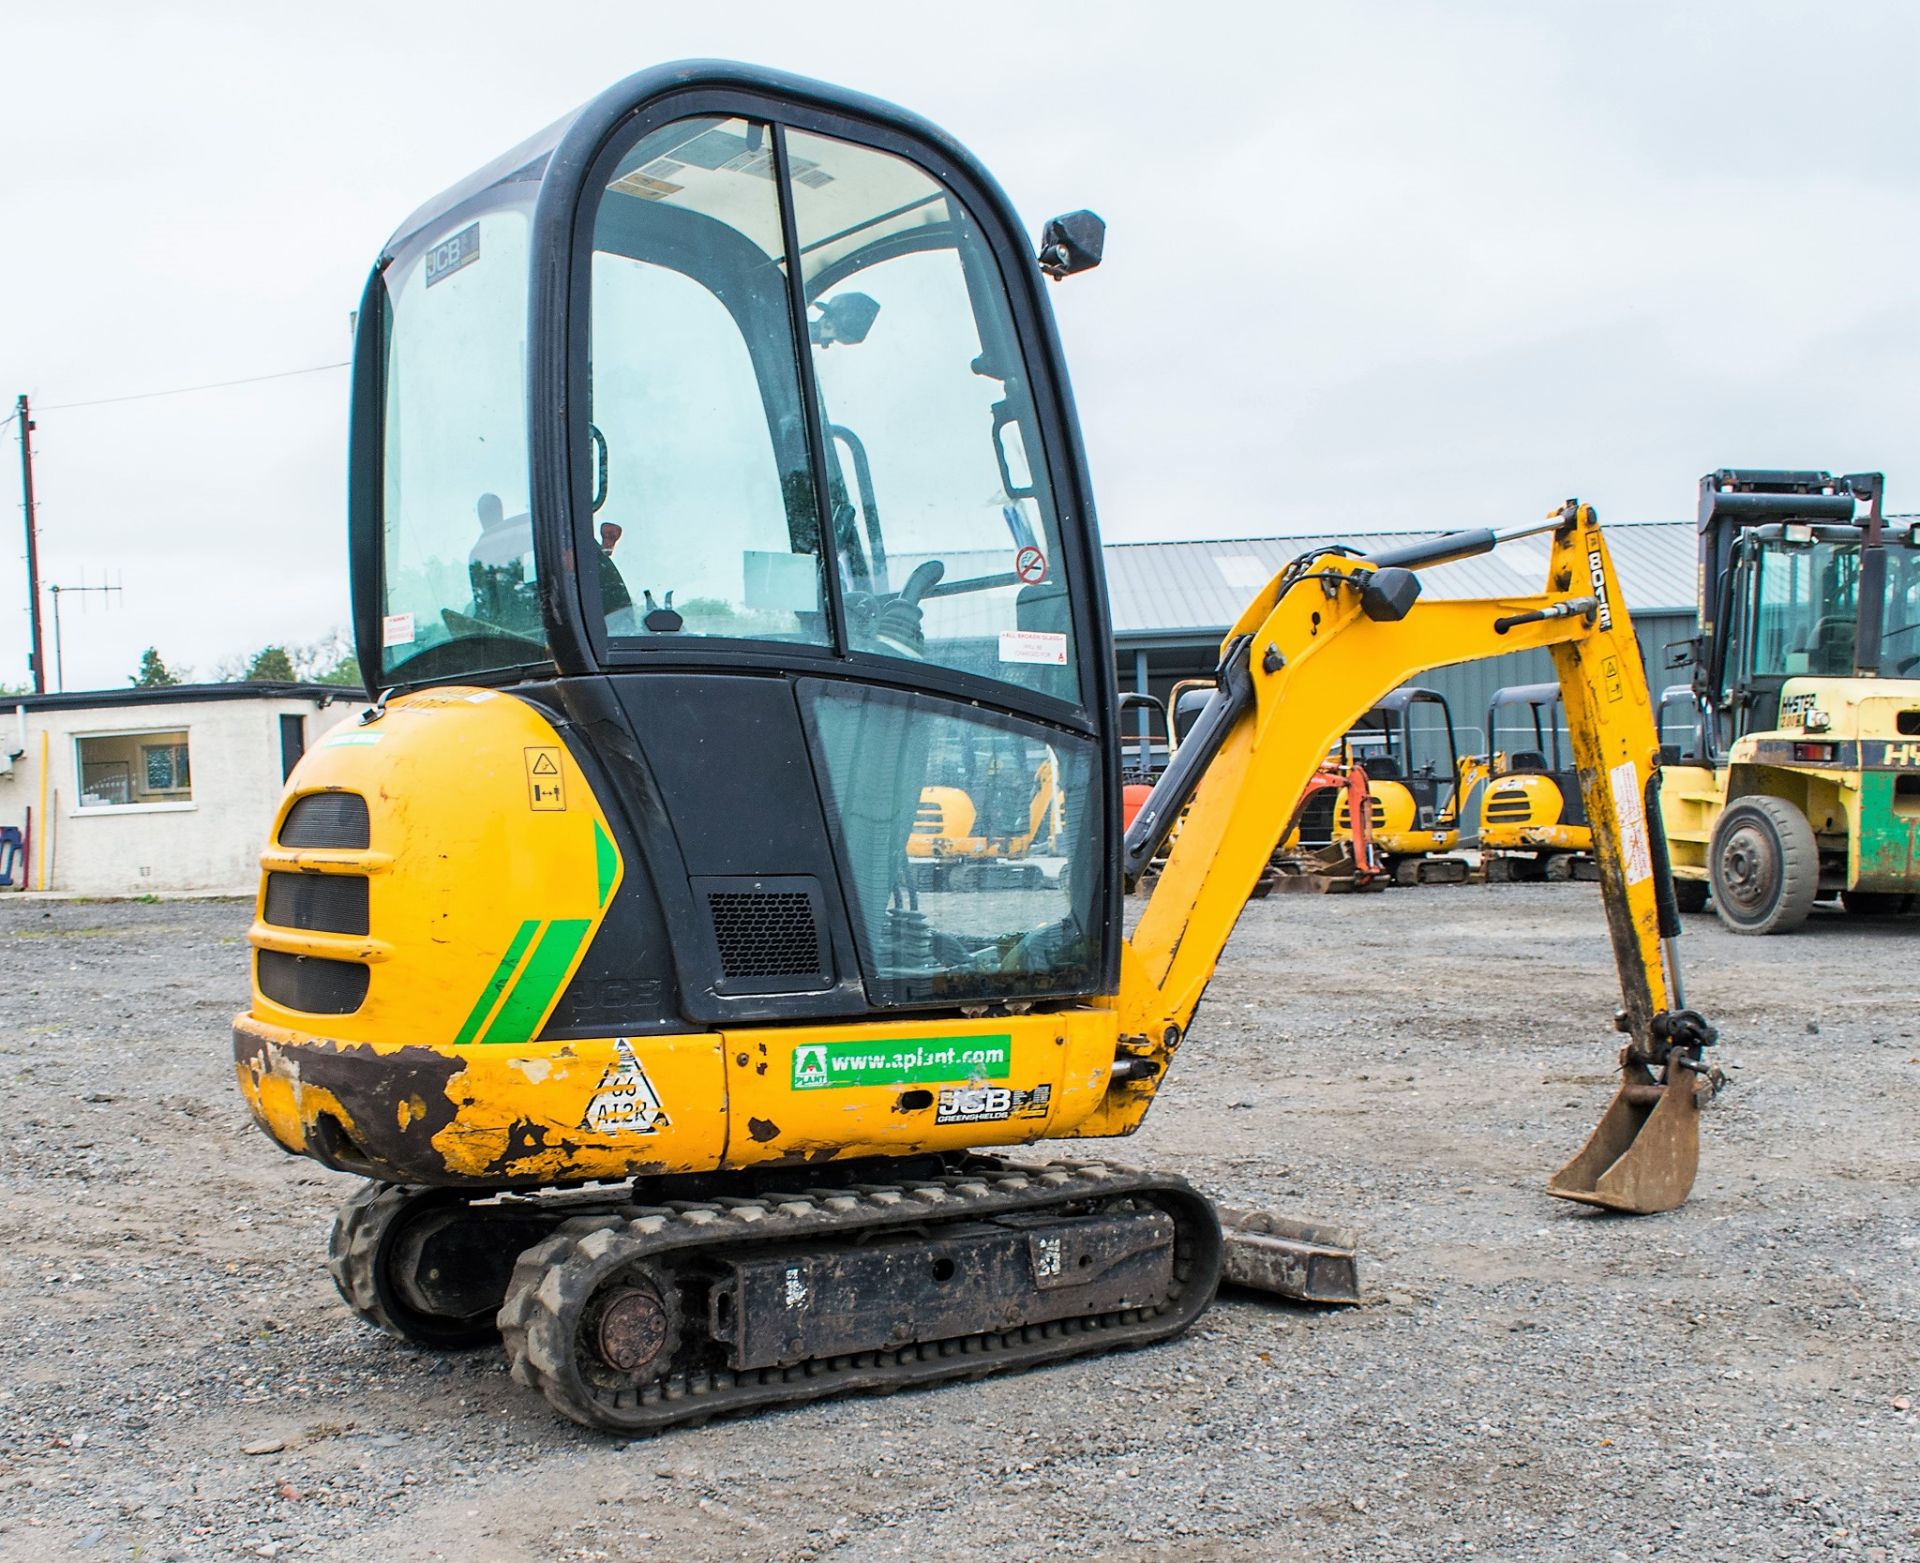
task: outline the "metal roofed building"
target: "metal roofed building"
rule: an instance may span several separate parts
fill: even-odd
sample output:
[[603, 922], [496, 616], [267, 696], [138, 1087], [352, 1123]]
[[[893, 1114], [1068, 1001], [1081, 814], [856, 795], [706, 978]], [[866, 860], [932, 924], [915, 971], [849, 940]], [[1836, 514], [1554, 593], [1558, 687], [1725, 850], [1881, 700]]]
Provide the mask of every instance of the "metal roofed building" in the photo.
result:
[[[1439, 533], [1357, 533], [1138, 543], [1107, 543], [1103, 547], [1120, 685], [1164, 697], [1177, 679], [1209, 676], [1216, 664], [1221, 640], [1248, 600], [1295, 557], [1335, 543], [1360, 548], [1398, 546]], [[1609, 524], [1605, 534], [1642, 650], [1649, 682], [1655, 693], [1689, 675], [1664, 669], [1663, 647], [1696, 633], [1695, 591], [1697, 543], [1691, 520]], [[1420, 570], [1424, 595], [1440, 599], [1534, 594], [1543, 589], [1548, 569], [1549, 539], [1543, 534], [1503, 545], [1490, 554]], [[1463, 751], [1482, 748], [1488, 704], [1496, 688], [1554, 678], [1548, 653], [1531, 651], [1436, 670], [1417, 681], [1440, 692], [1449, 702]]]

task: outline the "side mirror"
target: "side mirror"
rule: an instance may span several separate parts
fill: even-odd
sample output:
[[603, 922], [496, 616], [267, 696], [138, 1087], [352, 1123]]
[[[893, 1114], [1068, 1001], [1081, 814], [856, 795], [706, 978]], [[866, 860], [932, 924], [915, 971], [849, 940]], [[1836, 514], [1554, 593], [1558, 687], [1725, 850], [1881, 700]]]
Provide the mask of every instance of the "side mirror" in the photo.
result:
[[840, 295], [819, 304], [820, 318], [809, 325], [809, 336], [812, 344], [825, 348], [836, 344], [857, 345], [865, 340], [881, 306], [868, 295], [855, 292]]
[[1666, 644], [1664, 648], [1663, 662], [1665, 668], [1670, 670], [1692, 667], [1699, 664], [1701, 647], [1699, 639], [1695, 638]]
[[1055, 280], [1096, 267], [1102, 259], [1106, 226], [1102, 218], [1090, 211], [1080, 210], [1053, 217], [1044, 226], [1037, 260], [1044, 273]]

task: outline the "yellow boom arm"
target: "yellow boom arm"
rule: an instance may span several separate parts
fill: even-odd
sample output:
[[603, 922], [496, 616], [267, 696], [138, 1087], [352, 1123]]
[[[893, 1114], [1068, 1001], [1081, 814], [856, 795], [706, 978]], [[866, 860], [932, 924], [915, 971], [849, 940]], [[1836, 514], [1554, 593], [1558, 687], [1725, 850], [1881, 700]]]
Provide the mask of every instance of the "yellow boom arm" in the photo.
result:
[[[1187, 770], [1171, 767], [1130, 832], [1128, 858], [1191, 799], [1176, 840], [1123, 959], [1118, 1006], [1121, 1055], [1106, 1102], [1079, 1133], [1123, 1134], [1139, 1123], [1178, 1046], [1235, 923], [1315, 767], [1354, 719], [1390, 690], [1433, 667], [1538, 647], [1550, 649], [1556, 666], [1599, 863], [1606, 915], [1623, 991], [1623, 1086], [1587, 1146], [1549, 1185], [1560, 1196], [1631, 1211], [1671, 1210], [1685, 1199], [1696, 1169], [1699, 1051], [1713, 1032], [1684, 1006], [1673, 939], [1678, 930], [1657, 816], [1646, 807], [1657, 766], [1657, 727], [1638, 649], [1593, 509], [1571, 502], [1549, 519], [1554, 537], [1546, 591], [1532, 598], [1410, 603], [1417, 588], [1404, 571], [1330, 551], [1290, 567], [1249, 604], [1224, 643], [1221, 690], [1188, 739]], [[1423, 563], [1484, 551], [1498, 539], [1485, 532], [1426, 549]]]

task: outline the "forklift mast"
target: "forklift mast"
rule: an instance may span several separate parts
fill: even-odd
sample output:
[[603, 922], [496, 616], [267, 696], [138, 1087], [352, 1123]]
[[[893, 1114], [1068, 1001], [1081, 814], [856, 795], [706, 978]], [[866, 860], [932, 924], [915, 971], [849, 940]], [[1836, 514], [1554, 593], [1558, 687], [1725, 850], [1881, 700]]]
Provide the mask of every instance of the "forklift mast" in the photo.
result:
[[1880, 473], [1835, 475], [1822, 471], [1721, 469], [1702, 476], [1699, 489], [1697, 605], [1700, 639], [1695, 661], [1694, 692], [1721, 715], [1717, 739], [1722, 748], [1742, 731], [1774, 725], [1781, 676], [1759, 676], [1729, 663], [1743, 613], [1751, 612], [1753, 543], [1757, 537], [1793, 543], [1826, 540], [1858, 545], [1859, 557], [1850, 667], [1826, 671], [1872, 677], [1878, 673], [1885, 602], [1886, 554], [1882, 508], [1884, 480]]

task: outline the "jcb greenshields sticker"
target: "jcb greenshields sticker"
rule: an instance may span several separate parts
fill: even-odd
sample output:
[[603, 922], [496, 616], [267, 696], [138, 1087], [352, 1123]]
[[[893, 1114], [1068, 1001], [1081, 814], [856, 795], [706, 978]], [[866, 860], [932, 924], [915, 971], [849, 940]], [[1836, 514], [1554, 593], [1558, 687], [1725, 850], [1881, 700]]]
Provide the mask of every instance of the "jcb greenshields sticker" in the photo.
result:
[[1000, 1079], [1008, 1077], [1011, 1061], [1011, 1037], [998, 1035], [902, 1039], [880, 1044], [865, 1042], [803, 1044], [794, 1051], [792, 1063], [792, 1089], [799, 1090], [842, 1087]]

